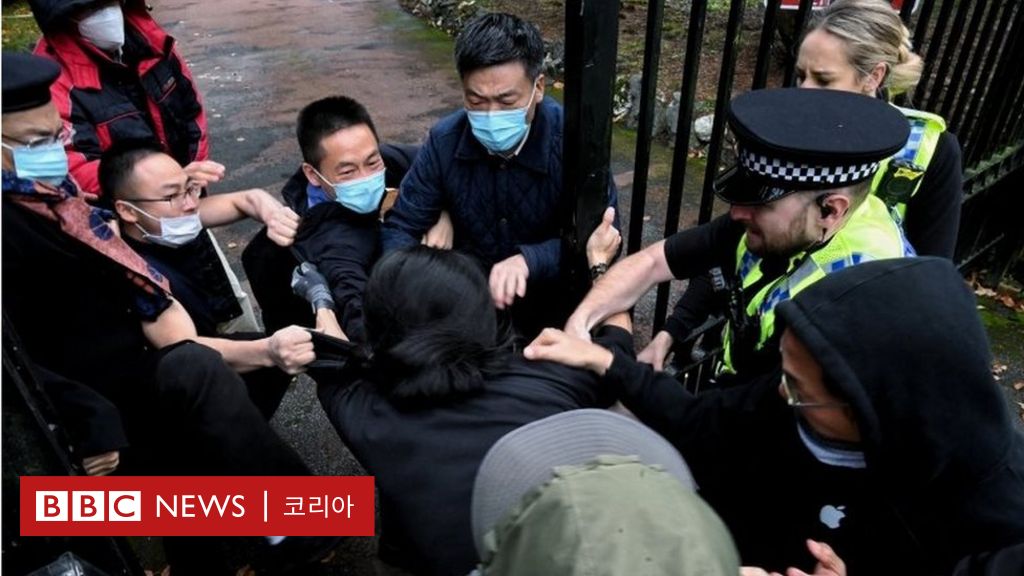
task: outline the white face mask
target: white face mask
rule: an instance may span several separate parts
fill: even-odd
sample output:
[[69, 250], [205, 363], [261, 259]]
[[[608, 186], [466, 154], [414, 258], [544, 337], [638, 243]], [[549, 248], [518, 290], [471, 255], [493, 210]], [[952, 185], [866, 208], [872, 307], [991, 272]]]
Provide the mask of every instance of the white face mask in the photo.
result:
[[153, 216], [129, 202], [124, 202], [134, 209], [149, 218], [158, 222], [160, 226], [160, 234], [151, 234], [136, 222], [135, 226], [142, 232], [144, 239], [155, 244], [173, 248], [179, 247], [192, 241], [202, 232], [203, 226], [198, 212], [188, 215], [177, 217], [157, 217]]
[[125, 28], [122, 10], [120, 4], [115, 4], [100, 9], [79, 21], [78, 29], [83, 38], [105, 52], [117, 52], [124, 46]]

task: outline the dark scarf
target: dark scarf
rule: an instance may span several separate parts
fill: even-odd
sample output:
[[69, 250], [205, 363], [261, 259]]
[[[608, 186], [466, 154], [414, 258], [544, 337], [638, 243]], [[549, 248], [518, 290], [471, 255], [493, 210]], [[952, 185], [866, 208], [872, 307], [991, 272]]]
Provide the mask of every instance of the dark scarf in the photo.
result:
[[113, 216], [110, 211], [90, 206], [77, 195], [76, 185], [67, 178], [53, 191], [44, 186], [37, 186], [35, 182], [17, 177], [12, 171], [3, 170], [2, 175], [3, 193], [23, 208], [59, 225], [63, 232], [119, 265], [132, 283], [140, 290], [140, 311], [145, 316], [154, 311], [153, 317], [167, 306], [170, 287], [166, 278], [150, 265], [121, 239], [107, 223]]

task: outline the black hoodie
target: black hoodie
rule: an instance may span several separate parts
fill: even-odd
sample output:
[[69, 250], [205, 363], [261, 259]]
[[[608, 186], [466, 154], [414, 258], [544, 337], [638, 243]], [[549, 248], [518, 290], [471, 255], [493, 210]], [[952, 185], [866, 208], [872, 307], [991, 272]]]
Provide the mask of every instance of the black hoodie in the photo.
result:
[[937, 257], [876, 262], [855, 268], [843, 277], [820, 283], [779, 309], [780, 319], [819, 361], [835, 394], [849, 400], [857, 416], [870, 485], [881, 492], [901, 517], [922, 551], [939, 573], [946, 573], [963, 556], [1024, 541], [1024, 438], [1013, 426], [1004, 395], [991, 376], [991, 360], [986, 335], [977, 315], [975, 299], [952, 264]]
[[[863, 437], [864, 470], [824, 465], [812, 456], [796, 432], [795, 415], [778, 393], [778, 373], [741, 388], [692, 396], [669, 377], [657, 374], [618, 353], [606, 377], [620, 386], [626, 406], [675, 444], [686, 458], [705, 498], [723, 517], [735, 537], [743, 563], [780, 571], [791, 565], [810, 571], [814, 563], [803, 547], [805, 537], [830, 543], [847, 563], [849, 574], [950, 574], [963, 558], [962, 573], [1000, 574], [1020, 559], [1021, 549], [987, 556], [982, 553], [1024, 543], [1024, 438], [1013, 429], [1003, 395], [992, 379], [986, 338], [976, 314], [974, 299], [949, 261], [931, 258], [869, 262], [829, 276], [779, 308], [780, 328], [790, 328], [822, 366], [833, 393], [851, 402]], [[1022, 573], [1017, 563], [1009, 573]]]

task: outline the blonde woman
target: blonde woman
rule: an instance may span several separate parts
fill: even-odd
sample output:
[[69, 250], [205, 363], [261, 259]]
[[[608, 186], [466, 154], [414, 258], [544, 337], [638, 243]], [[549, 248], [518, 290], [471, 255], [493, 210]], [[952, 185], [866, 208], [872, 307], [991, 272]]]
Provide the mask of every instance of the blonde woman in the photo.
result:
[[[838, 0], [813, 18], [799, 49], [797, 71], [800, 87], [825, 88], [855, 92], [887, 99], [912, 91], [920, 79], [923, 62], [911, 49], [909, 33], [894, 9], [885, 0]], [[945, 121], [937, 115], [901, 107], [913, 128], [906, 147], [894, 156], [875, 178], [872, 190], [900, 215], [908, 238], [919, 255], [953, 257], [959, 222], [962, 188], [960, 148], [955, 136], [946, 130]]]
[[[797, 69], [800, 86], [804, 88], [822, 88], [855, 92], [887, 99], [912, 90], [920, 78], [923, 60], [911, 50], [909, 33], [894, 9], [885, 0], [837, 0], [814, 17], [799, 49]], [[956, 137], [947, 130], [942, 117], [913, 109], [899, 108], [913, 125], [908, 145], [878, 170], [871, 190], [888, 204], [901, 221], [907, 238], [918, 255], [953, 258], [959, 224], [962, 195], [962, 176], [960, 148]], [[663, 327], [638, 355], [638, 359], [662, 370], [673, 347], [704, 322], [712, 310], [720, 310], [724, 303], [714, 291], [712, 279], [707, 274], [693, 279]], [[688, 351], [679, 349], [675, 352], [687, 363]]]

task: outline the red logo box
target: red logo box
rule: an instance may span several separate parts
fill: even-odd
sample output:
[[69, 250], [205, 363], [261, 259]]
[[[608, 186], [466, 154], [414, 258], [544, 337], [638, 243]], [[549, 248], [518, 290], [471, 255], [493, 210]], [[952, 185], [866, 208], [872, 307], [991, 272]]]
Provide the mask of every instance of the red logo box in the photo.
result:
[[24, 476], [20, 479], [20, 527], [22, 536], [250, 536], [273, 535], [300, 536], [372, 536], [374, 532], [374, 478], [369, 476], [269, 477], [72, 477]]

